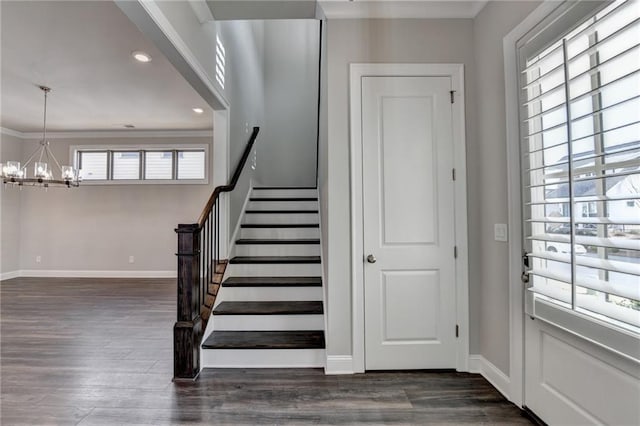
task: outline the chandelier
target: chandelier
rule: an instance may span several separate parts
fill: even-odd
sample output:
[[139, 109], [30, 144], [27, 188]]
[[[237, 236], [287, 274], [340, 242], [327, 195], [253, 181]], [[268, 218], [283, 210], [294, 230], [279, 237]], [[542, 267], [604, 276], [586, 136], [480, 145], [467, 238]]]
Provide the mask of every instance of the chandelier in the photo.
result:
[[[20, 186], [37, 186], [47, 188], [51, 186], [57, 186], [70, 188], [79, 186], [81, 179], [79, 171], [72, 166], [61, 166], [50, 149], [47, 137], [46, 123], [47, 113], [47, 97], [51, 89], [45, 86], [38, 86], [44, 93], [44, 113], [43, 136], [39, 146], [22, 166], [20, 161], [8, 161], [4, 164], [0, 163], [0, 172], [4, 184], [8, 184]], [[33, 165], [33, 175], [29, 178], [28, 171], [29, 165]]]

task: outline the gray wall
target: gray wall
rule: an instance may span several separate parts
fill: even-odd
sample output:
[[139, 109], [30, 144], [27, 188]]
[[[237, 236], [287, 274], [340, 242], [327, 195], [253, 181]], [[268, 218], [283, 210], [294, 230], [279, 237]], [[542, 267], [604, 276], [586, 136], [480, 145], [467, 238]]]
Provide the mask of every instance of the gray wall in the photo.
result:
[[[468, 146], [467, 157], [471, 171], [468, 184], [468, 203], [470, 207], [470, 230], [475, 230], [475, 235], [470, 233], [470, 241], [479, 287], [478, 296], [471, 301], [479, 312], [479, 326], [476, 338], [480, 345], [472, 352], [481, 354], [505, 373], [509, 375], [509, 311], [508, 244], [494, 241], [493, 228], [494, 223], [508, 223], [505, 101], [503, 38], [540, 3], [536, 2], [501, 2], [490, 2], [474, 19], [473, 34], [473, 46], [475, 54], [476, 73], [473, 77], [477, 95], [475, 107], [477, 116], [475, 132], [476, 143]], [[518, 145], [518, 140], [509, 142]], [[518, 282], [512, 285], [522, 285]]]
[[[47, 191], [37, 188], [26, 188], [21, 191], [20, 270], [95, 271], [175, 271], [177, 263], [175, 255], [177, 238], [174, 230], [179, 223], [194, 223], [211, 191], [211, 185], [92, 185], [86, 184], [74, 189], [52, 188]], [[138, 138], [122, 139], [51, 139], [51, 147], [57, 159], [68, 163], [70, 145], [103, 144], [107, 145], [128, 144], [211, 144], [211, 138], [151, 139]], [[37, 147], [38, 141], [24, 140], [23, 159]], [[131, 264], [127, 260], [131, 254], [135, 257], [135, 263]], [[36, 263], [36, 256], [41, 256], [41, 263]], [[2, 222], [4, 227], [6, 220], [4, 216]]]
[[[20, 244], [21, 211], [20, 207], [21, 203], [20, 190], [13, 187], [7, 186], [0, 189], [0, 272], [0, 277], [4, 274], [14, 272], [20, 270], [20, 260], [19, 256]], [[22, 161], [22, 141], [15, 137], [0, 133], [0, 158], [2, 161], [13, 160]]]
[[265, 22], [264, 40], [265, 126], [264, 134], [257, 146], [258, 169], [256, 175], [256, 181], [265, 186], [315, 186], [316, 174], [316, 146], [317, 128], [319, 25], [318, 21], [310, 20], [275, 20]]
[[[323, 259], [327, 264], [328, 305], [329, 315], [327, 351], [328, 355], [352, 355], [351, 307], [350, 214], [349, 117], [349, 64], [360, 62], [398, 62], [465, 63], [466, 88], [467, 144], [472, 147], [476, 142], [474, 136], [475, 123], [474, 60], [472, 45], [473, 22], [469, 19], [439, 20], [399, 19], [395, 20], [329, 20], [327, 24], [328, 77], [327, 110], [327, 138], [326, 143], [327, 157], [321, 156], [322, 162], [320, 169], [327, 168], [326, 182], [322, 181], [320, 191], [328, 208], [327, 227], [323, 229], [329, 257]], [[471, 315], [471, 351], [476, 352], [479, 348], [477, 327], [479, 314], [475, 300], [479, 299], [479, 286], [473, 275], [478, 271], [478, 253], [472, 252], [470, 269]], [[478, 230], [474, 229], [472, 220], [470, 228], [470, 241], [476, 240]]]
[[[229, 114], [230, 120], [229, 138], [230, 142], [229, 151], [229, 180], [237, 165], [246, 147], [253, 126], [260, 126], [261, 130], [254, 149], [264, 142], [265, 135], [264, 116], [264, 47], [263, 43], [264, 25], [262, 21], [222, 21], [217, 23], [221, 39], [225, 45], [227, 65], [225, 87], [224, 92], [230, 104]], [[235, 190], [230, 195], [230, 210], [229, 233], [233, 232], [239, 220], [242, 208], [255, 173], [247, 163]]]
[[327, 355], [348, 355], [352, 353], [350, 232], [349, 153], [349, 64], [358, 62], [461, 63], [465, 65], [467, 167], [470, 299], [469, 303], [470, 337], [470, 353], [480, 353], [505, 373], [509, 372], [508, 280], [507, 245], [493, 240], [493, 224], [507, 222], [506, 163], [502, 38], [540, 3], [536, 2], [490, 2], [475, 19], [437, 20], [329, 20], [327, 24], [327, 78], [326, 105], [323, 99], [321, 122], [319, 185], [321, 200], [325, 268], [329, 315]]

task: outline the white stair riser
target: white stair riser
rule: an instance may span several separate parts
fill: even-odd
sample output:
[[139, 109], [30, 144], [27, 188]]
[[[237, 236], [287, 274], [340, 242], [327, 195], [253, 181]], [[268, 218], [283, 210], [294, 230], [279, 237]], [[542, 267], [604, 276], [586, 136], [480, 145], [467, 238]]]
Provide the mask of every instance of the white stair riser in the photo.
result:
[[201, 361], [203, 368], [297, 368], [324, 367], [325, 359], [325, 349], [297, 349], [293, 350], [281, 349], [203, 349], [201, 352]]
[[320, 237], [319, 228], [241, 228], [240, 233], [240, 238], [247, 239], [304, 239], [313, 238], [317, 239]]
[[247, 210], [318, 210], [318, 201], [250, 201], [247, 206]]
[[255, 286], [253, 287], [223, 287], [225, 301], [313, 301], [322, 300], [322, 287], [277, 287]]
[[252, 193], [252, 197], [259, 197], [263, 198], [274, 197], [278, 198], [285, 197], [317, 197], [317, 190], [315, 189], [254, 189]]
[[276, 244], [272, 245], [264, 244], [237, 244], [235, 247], [235, 256], [320, 256], [320, 248], [319, 244]]
[[214, 315], [210, 318], [213, 322], [213, 329], [217, 331], [257, 331], [270, 330], [274, 331], [291, 330], [324, 330], [323, 314], [315, 315], [306, 314], [308, 315]]
[[230, 264], [228, 267], [228, 276], [232, 277], [235, 276], [262, 276], [321, 276], [321, 264]]
[[244, 215], [243, 223], [248, 224], [314, 224], [319, 223], [319, 217], [317, 213], [309, 214], [310, 213], [300, 214], [288, 214], [248, 213]]

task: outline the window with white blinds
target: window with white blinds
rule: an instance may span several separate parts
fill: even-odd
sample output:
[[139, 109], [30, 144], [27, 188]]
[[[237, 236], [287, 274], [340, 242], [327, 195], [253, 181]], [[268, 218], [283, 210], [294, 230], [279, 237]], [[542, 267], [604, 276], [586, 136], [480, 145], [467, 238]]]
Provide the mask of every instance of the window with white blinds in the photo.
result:
[[530, 273], [529, 290], [541, 297], [565, 307], [640, 333], [640, 7], [631, 1], [615, 1], [591, 16], [571, 31], [534, 54], [521, 54], [521, 116], [524, 231]]
[[71, 147], [71, 155], [80, 171], [83, 180], [104, 183], [132, 184], [141, 183], [207, 183], [207, 155], [208, 149], [206, 145], [196, 145], [182, 146], [178, 149], [165, 148], [160, 150], [155, 146], [139, 146], [127, 145], [126, 148], [122, 146], [77, 146]]

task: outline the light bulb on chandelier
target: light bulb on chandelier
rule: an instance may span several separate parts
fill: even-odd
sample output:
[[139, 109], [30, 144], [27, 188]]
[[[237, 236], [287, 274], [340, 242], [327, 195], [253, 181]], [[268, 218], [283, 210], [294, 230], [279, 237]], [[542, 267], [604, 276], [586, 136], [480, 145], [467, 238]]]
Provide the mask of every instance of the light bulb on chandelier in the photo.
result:
[[[44, 93], [44, 112], [43, 135], [40, 145], [31, 155], [23, 165], [18, 161], [8, 161], [4, 164], [0, 162], [0, 174], [5, 185], [7, 184], [21, 186], [38, 186], [46, 188], [51, 186], [78, 187], [81, 180], [81, 172], [72, 166], [61, 166], [51, 150], [50, 150], [46, 127], [47, 121], [47, 97], [51, 89], [45, 86], [38, 86]], [[54, 169], [49, 165], [49, 161], [52, 161], [58, 173], [59, 179], [54, 178]], [[30, 164], [33, 164], [33, 177], [29, 177], [27, 171]]]

